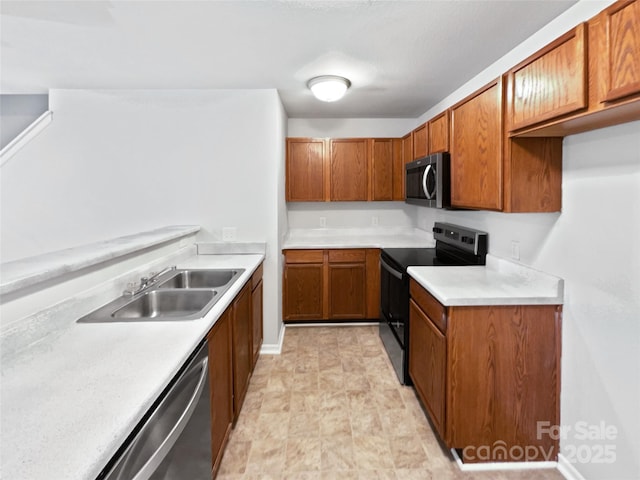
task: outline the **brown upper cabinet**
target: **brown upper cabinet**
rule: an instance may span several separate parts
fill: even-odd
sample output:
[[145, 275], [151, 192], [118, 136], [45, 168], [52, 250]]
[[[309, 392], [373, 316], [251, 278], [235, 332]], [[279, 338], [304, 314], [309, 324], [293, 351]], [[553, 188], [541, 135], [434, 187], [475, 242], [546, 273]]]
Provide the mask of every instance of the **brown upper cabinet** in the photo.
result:
[[428, 148], [429, 154], [449, 151], [449, 133], [450, 113], [448, 109], [447, 110], [428, 121], [428, 143], [429, 149]]
[[570, 113], [587, 108], [587, 67], [586, 24], [583, 23], [550, 44], [508, 72], [508, 94], [510, 112], [509, 130], [513, 131]]
[[428, 149], [428, 124], [424, 123], [412, 131], [413, 155], [413, 160], [418, 159], [423, 157], [427, 155]]
[[398, 138], [363, 138], [341, 139], [287, 138], [286, 201], [388, 201], [404, 199], [404, 178], [402, 140]]
[[510, 135], [522, 137], [564, 136], [640, 119], [640, 2], [636, 0], [620, 0], [604, 10], [584, 24], [579, 25], [508, 72], [509, 85], [507, 89], [508, 123]]
[[601, 23], [599, 32], [604, 47], [601, 58], [602, 66], [601, 74], [604, 87], [602, 102], [608, 102], [615, 101], [628, 96], [640, 93], [640, 3], [636, 0], [624, 0], [613, 5], [602, 12], [591, 24]]
[[494, 210], [502, 210], [502, 82], [498, 79], [451, 108], [451, 202], [454, 207]]
[[366, 139], [360, 138], [356, 139], [331, 139], [330, 144], [330, 201], [366, 201], [368, 197], [368, 170], [369, 144]]
[[451, 108], [451, 200], [453, 206], [462, 208], [494, 210], [509, 212], [553, 212], [561, 210], [562, 139], [558, 137], [542, 138], [507, 138], [503, 126], [503, 89], [504, 79], [500, 78], [474, 93]]
[[393, 171], [394, 167], [393, 158], [393, 139], [373, 139], [371, 151], [371, 181], [372, 199], [377, 200], [393, 200]]
[[325, 166], [328, 149], [328, 143], [326, 139], [318, 138], [287, 138], [286, 183], [286, 201], [324, 201], [326, 196], [325, 183]]
[[369, 200], [378, 201], [383, 201], [404, 200], [404, 167], [402, 159], [402, 141], [398, 138], [374, 138], [369, 140], [370, 144], [370, 189]]
[[410, 132], [401, 138], [402, 148], [402, 159], [404, 164], [411, 162], [413, 159], [413, 139], [412, 132]]

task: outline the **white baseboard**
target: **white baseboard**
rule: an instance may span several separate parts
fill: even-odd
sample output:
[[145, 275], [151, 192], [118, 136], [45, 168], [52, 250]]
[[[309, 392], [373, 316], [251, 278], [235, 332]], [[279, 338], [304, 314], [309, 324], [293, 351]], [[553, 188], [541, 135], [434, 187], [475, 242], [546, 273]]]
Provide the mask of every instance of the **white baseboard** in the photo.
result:
[[586, 480], [568, 459], [561, 454], [558, 454], [558, 471], [562, 474], [565, 479], [570, 480]]
[[482, 463], [463, 463], [456, 450], [451, 448], [451, 453], [458, 466], [461, 471], [475, 471], [508, 470], [521, 470], [544, 469], [548, 469], [557, 468], [558, 463], [553, 461], [525, 462], [504, 462]]
[[281, 354], [284, 337], [286, 325], [285, 327], [284, 323], [280, 331], [279, 339], [277, 344], [263, 344], [260, 350], [260, 354], [271, 355], [277, 355]]

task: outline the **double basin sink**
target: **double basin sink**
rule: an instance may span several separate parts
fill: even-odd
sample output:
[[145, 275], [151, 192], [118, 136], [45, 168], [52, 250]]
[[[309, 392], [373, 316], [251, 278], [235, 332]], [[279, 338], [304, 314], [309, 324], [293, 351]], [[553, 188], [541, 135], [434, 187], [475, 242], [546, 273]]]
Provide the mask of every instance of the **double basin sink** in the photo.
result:
[[215, 304], [226, 290], [240, 277], [244, 269], [175, 269], [161, 275], [151, 284], [134, 295], [123, 295], [83, 317], [79, 319], [77, 323], [94, 323], [140, 321], [163, 321], [194, 320], [202, 318]]

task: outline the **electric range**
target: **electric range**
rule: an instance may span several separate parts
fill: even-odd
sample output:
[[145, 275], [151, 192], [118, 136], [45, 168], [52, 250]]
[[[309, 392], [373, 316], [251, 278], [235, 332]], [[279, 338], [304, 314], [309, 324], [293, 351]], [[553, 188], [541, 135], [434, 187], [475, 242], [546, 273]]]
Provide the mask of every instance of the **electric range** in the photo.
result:
[[435, 248], [390, 248], [381, 250], [381, 292], [379, 334], [399, 379], [402, 384], [408, 385], [412, 384], [408, 371], [409, 339], [409, 276], [406, 269], [411, 266], [454, 266], [485, 265], [488, 239], [488, 233], [452, 224], [435, 222], [433, 232], [436, 243]]

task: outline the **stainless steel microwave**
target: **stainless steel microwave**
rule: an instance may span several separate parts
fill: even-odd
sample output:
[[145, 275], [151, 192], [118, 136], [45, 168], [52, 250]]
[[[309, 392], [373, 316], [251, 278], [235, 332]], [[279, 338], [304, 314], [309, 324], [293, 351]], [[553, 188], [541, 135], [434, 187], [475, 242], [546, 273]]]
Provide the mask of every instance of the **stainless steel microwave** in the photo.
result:
[[450, 208], [450, 155], [446, 152], [430, 155], [406, 164], [405, 167], [405, 202], [411, 204], [420, 205], [435, 208]]

